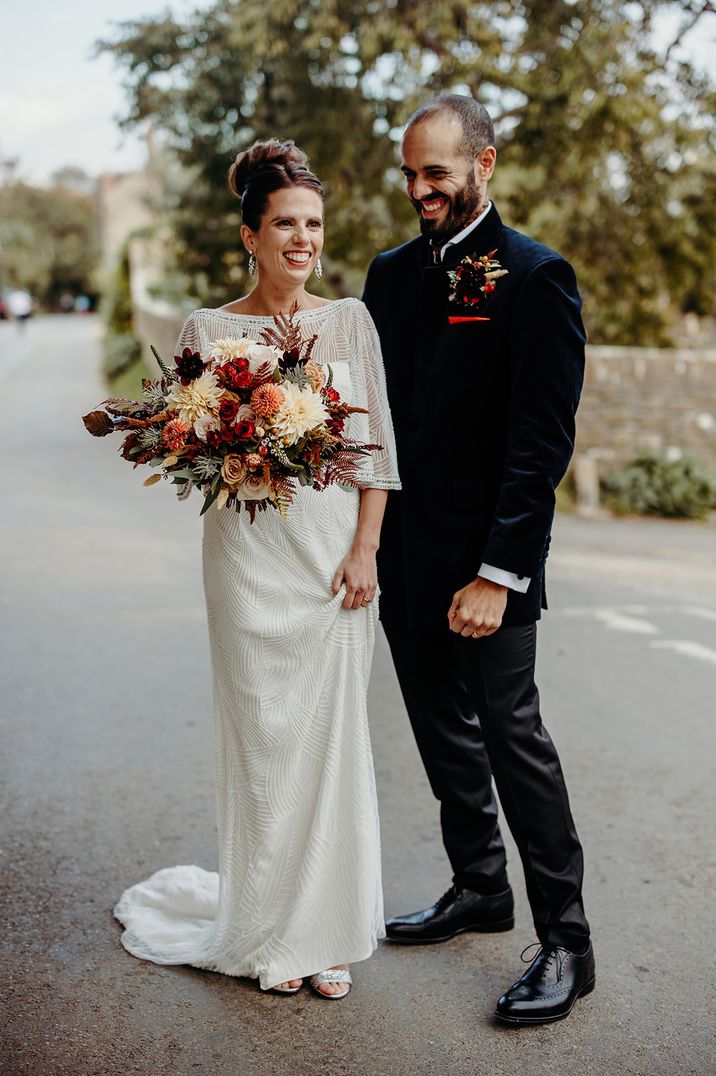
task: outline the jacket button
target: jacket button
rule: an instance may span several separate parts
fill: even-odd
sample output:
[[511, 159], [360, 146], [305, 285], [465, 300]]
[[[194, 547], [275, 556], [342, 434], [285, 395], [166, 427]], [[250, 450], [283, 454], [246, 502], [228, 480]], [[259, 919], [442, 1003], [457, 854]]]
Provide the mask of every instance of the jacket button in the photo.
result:
[[520, 582], [521, 581], [524, 579], [524, 576], [522, 575], [518, 575], [517, 578]]

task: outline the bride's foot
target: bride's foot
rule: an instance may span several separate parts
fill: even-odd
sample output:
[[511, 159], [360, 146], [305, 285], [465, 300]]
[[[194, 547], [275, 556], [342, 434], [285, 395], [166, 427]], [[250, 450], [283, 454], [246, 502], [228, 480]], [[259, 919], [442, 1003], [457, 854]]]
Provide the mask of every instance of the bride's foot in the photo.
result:
[[311, 983], [314, 992], [330, 1000], [339, 1000], [347, 996], [351, 988], [352, 978], [347, 964], [341, 964], [312, 976]]
[[276, 984], [272, 989], [275, 992], [283, 994], [292, 994], [298, 992], [303, 984], [303, 979], [293, 979]]

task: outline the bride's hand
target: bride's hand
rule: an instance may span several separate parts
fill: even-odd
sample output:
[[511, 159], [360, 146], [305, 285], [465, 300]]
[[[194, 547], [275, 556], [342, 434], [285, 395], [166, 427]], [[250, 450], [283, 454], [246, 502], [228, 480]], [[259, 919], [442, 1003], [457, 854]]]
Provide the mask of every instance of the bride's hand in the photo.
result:
[[376, 553], [374, 548], [354, 545], [333, 576], [332, 589], [334, 596], [338, 594], [341, 585], [345, 584], [346, 594], [341, 606], [347, 609], [358, 609], [374, 600], [377, 587]]

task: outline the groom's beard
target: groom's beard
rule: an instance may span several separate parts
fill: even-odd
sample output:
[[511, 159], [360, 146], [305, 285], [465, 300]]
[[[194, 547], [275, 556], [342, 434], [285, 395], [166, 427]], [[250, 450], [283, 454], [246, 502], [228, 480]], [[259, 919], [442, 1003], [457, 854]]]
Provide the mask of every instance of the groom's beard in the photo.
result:
[[424, 200], [428, 201], [437, 194], [448, 199], [449, 203], [446, 218], [440, 222], [422, 217], [421, 201], [411, 198], [412, 203], [419, 215], [421, 233], [432, 241], [434, 246], [441, 246], [467, 226], [476, 216], [481, 203], [479, 188], [473, 175], [469, 173], [465, 185], [452, 197], [437, 189]]

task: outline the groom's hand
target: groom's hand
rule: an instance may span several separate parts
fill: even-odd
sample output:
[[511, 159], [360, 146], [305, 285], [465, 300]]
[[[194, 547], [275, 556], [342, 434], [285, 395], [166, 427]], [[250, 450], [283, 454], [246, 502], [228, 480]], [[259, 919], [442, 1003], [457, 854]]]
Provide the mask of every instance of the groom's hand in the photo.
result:
[[484, 637], [493, 634], [501, 625], [507, 601], [507, 588], [483, 578], [479, 577], [455, 594], [448, 615], [450, 630], [465, 637]]

